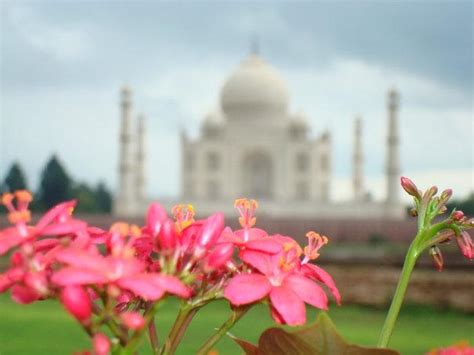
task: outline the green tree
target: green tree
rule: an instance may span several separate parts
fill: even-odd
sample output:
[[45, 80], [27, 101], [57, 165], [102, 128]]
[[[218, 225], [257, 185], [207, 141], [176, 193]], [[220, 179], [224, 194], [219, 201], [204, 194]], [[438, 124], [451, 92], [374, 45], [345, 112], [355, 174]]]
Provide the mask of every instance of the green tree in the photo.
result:
[[472, 192], [471, 192], [469, 196], [462, 200], [454, 200], [450, 203], [446, 204], [449, 211], [456, 207], [457, 210], [461, 210], [462, 211], [468, 216], [473, 216], [474, 214], [474, 191]]
[[71, 198], [71, 193], [72, 181], [68, 174], [61, 164], [56, 155], [53, 155], [47, 163], [42, 172], [39, 191], [39, 199], [42, 207], [48, 209], [59, 203]]
[[73, 187], [71, 194], [72, 198], [77, 199], [77, 205], [75, 209], [76, 212], [81, 212], [92, 213], [97, 212], [98, 208], [96, 199], [95, 192], [92, 188], [85, 183], [79, 183]]
[[112, 195], [103, 182], [99, 182], [95, 190], [95, 198], [98, 212], [106, 213], [110, 213], [112, 208]]
[[3, 190], [12, 192], [18, 190], [27, 189], [27, 185], [24, 173], [19, 163], [15, 161], [11, 166], [4, 180], [3, 186]]

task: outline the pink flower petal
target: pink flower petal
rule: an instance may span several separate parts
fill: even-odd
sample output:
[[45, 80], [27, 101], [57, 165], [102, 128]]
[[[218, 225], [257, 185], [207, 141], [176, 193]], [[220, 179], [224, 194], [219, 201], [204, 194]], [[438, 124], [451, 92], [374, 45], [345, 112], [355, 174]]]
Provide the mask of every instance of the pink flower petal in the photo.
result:
[[228, 299], [233, 305], [249, 304], [260, 300], [268, 295], [272, 288], [272, 287], [268, 280], [265, 276], [257, 274], [241, 274], [232, 278], [224, 290], [224, 297]]
[[154, 283], [161, 288], [168, 292], [184, 298], [188, 298], [191, 296], [191, 292], [190, 288], [185, 285], [177, 278], [173, 276], [154, 273], [156, 274], [150, 274], [146, 275], [150, 278], [150, 282]]
[[56, 254], [56, 259], [61, 262], [77, 268], [85, 268], [93, 270], [101, 270], [105, 273], [109, 267], [104, 257], [97, 253], [97, 254], [92, 253], [92, 251], [88, 252], [80, 249], [72, 248], [68, 248]]
[[339, 292], [332, 277], [323, 269], [316, 265], [312, 264], [305, 264], [302, 268], [303, 274], [309, 277], [321, 282], [327, 286], [333, 295], [338, 305], [342, 304], [341, 303], [341, 297]]
[[82, 231], [86, 230], [87, 226], [85, 222], [77, 220], [71, 219], [67, 221], [62, 223], [56, 223], [45, 227], [41, 232], [41, 234], [46, 235], [60, 235], [73, 234]]
[[0, 255], [4, 254], [12, 248], [20, 244], [23, 238], [19, 235], [15, 227], [13, 227], [5, 230], [1, 233], [0, 234]]
[[151, 275], [144, 274], [140, 275], [136, 275], [129, 277], [123, 278], [118, 280], [117, 283], [120, 287], [128, 290], [132, 292], [136, 295], [141, 297], [146, 300], [156, 300], [161, 298], [164, 294], [165, 290], [152, 281]]
[[286, 277], [283, 283], [283, 287], [289, 288], [301, 298], [305, 302], [311, 305], [320, 309], [326, 310], [328, 307], [328, 300], [327, 296], [321, 287], [313, 281], [301, 275], [293, 274]]
[[264, 274], [267, 275], [271, 273], [273, 268], [272, 261], [271, 257], [268, 254], [260, 252], [248, 250], [244, 250], [239, 253], [239, 257], [245, 262]]
[[11, 290], [12, 299], [16, 302], [20, 304], [28, 304], [33, 302], [39, 299], [40, 295], [32, 289], [24, 286], [18, 285], [14, 285]]
[[78, 268], [74, 267], [67, 267], [62, 269], [55, 273], [52, 277], [52, 282], [58, 285], [62, 286], [75, 285], [96, 284], [100, 284], [107, 283], [108, 279], [104, 275], [85, 269]]
[[303, 325], [306, 321], [306, 312], [304, 303], [290, 288], [281, 286], [279, 287], [275, 287], [271, 290], [270, 295], [271, 304], [282, 318], [286, 324], [291, 325]]
[[5, 274], [0, 274], [0, 293], [1, 293], [9, 289], [13, 283], [13, 281]]
[[65, 213], [69, 214], [69, 211], [76, 205], [76, 201], [72, 200], [70, 201], [64, 202], [57, 205], [52, 208], [47, 212], [43, 216], [38, 222], [36, 226], [37, 229], [41, 231], [44, 228], [49, 224], [55, 220], [60, 215]]
[[250, 241], [245, 244], [245, 248], [249, 250], [259, 251], [262, 252], [266, 253], [273, 254], [279, 253], [282, 249], [282, 248], [281, 244], [276, 241], [272, 240], [272, 238], [262, 238], [260, 239], [255, 239]]
[[250, 241], [256, 239], [260, 239], [268, 236], [267, 232], [265, 230], [258, 228], [251, 228], [247, 229], [242, 229], [235, 231], [235, 235], [242, 241]]

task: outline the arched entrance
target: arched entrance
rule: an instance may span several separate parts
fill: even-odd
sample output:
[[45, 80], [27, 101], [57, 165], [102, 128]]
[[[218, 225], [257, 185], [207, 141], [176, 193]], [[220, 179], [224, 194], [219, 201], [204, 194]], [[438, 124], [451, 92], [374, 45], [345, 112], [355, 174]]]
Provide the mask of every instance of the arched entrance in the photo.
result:
[[274, 175], [273, 170], [273, 164], [270, 155], [264, 152], [255, 152], [244, 157], [242, 173], [243, 173], [243, 187], [242, 189], [244, 196], [248, 198], [263, 199], [269, 200], [273, 198]]

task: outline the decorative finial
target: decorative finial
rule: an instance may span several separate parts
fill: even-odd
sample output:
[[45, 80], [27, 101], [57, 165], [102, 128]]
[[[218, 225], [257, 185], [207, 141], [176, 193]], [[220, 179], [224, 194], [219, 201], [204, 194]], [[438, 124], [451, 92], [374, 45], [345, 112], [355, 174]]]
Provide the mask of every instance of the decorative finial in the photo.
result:
[[260, 50], [259, 39], [256, 33], [252, 37], [251, 41], [250, 52], [251, 55], [259, 55]]

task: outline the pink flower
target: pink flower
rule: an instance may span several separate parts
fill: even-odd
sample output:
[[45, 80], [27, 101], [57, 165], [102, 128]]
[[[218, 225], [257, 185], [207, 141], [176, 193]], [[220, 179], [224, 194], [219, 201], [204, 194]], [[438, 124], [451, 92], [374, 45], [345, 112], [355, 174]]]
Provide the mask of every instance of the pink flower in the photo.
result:
[[[30, 193], [24, 190], [15, 192], [15, 195], [7, 193], [2, 196], [2, 203], [7, 207], [9, 221], [16, 226], [3, 230], [0, 234], [0, 255], [4, 254], [12, 248], [34, 240], [38, 237], [43, 236], [55, 236], [73, 234], [86, 229], [86, 223], [71, 218], [71, 213], [76, 203], [75, 201], [70, 201], [59, 204], [48, 211], [38, 222], [35, 227], [27, 225], [31, 219], [31, 214], [28, 208], [29, 203], [31, 202], [32, 198]], [[14, 206], [13, 201], [16, 197], [17, 206]]]
[[292, 238], [279, 235], [271, 237], [280, 243], [282, 250], [277, 254], [271, 254], [249, 250], [242, 250], [239, 255], [242, 260], [257, 272], [240, 274], [231, 279], [224, 291], [224, 296], [234, 305], [239, 305], [252, 303], [269, 297], [271, 313], [275, 321], [292, 325], [304, 324], [306, 320], [305, 302], [319, 309], [327, 309], [328, 298], [321, 287], [315, 281], [321, 282], [329, 288], [336, 299], [337, 303], [340, 303], [340, 295], [331, 276], [321, 268], [307, 263], [319, 256], [319, 249], [327, 243], [327, 238], [313, 232], [307, 234], [310, 243], [304, 250], [305, 257], [303, 261], [299, 260], [304, 251]]
[[108, 338], [103, 334], [101, 333], [97, 333], [93, 338], [93, 354], [96, 355], [108, 355], [110, 351], [110, 342]]
[[57, 254], [57, 260], [68, 265], [54, 274], [51, 281], [60, 286], [83, 285], [114, 285], [122, 289], [130, 291], [146, 300], [156, 300], [160, 298], [167, 292], [171, 293], [184, 298], [188, 298], [191, 294], [189, 288], [183, 284], [180, 280], [173, 276], [156, 273], [145, 273], [145, 265], [138, 260], [132, 257], [127, 258], [125, 257], [103, 256], [99, 254], [75, 249], [66, 249]]
[[128, 312], [121, 313], [119, 317], [124, 325], [128, 328], [134, 330], [140, 329], [144, 327], [145, 325], [145, 320], [141, 314], [137, 312], [126, 311]]
[[70, 313], [81, 323], [87, 323], [91, 316], [92, 310], [91, 301], [88, 294], [82, 287], [78, 286], [67, 286], [61, 290], [60, 297], [60, 301], [68, 311]]

